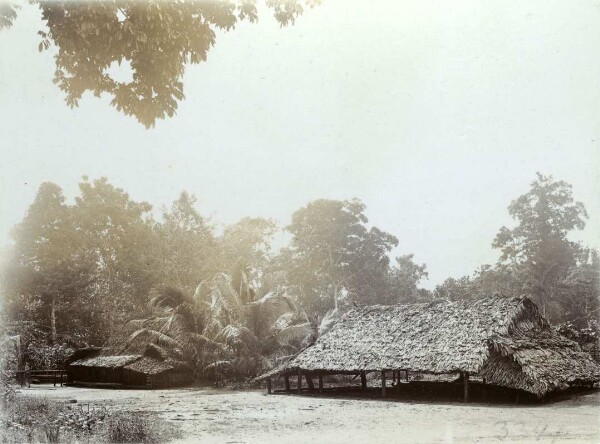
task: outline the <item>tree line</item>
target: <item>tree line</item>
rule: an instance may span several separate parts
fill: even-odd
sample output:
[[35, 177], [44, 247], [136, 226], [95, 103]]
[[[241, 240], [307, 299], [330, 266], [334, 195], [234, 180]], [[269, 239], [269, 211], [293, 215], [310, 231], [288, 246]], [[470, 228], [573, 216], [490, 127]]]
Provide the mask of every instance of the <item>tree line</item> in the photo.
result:
[[195, 197], [185, 191], [169, 206], [156, 213], [148, 202], [137, 202], [105, 178], [93, 180], [83, 176], [75, 201], [68, 204], [58, 184], [42, 183], [24, 218], [12, 229], [12, 242], [2, 273], [3, 316], [6, 325], [34, 326], [46, 332], [49, 344], [69, 342], [75, 346], [99, 345], [124, 322], [133, 319], [162, 319], [170, 327], [176, 314], [189, 326], [177, 337], [162, 334], [166, 330], [142, 327], [135, 334], [145, 334], [151, 340], [187, 350], [205, 372], [227, 366], [238, 374], [255, 373], [267, 365], [265, 357], [283, 356], [312, 340], [352, 305], [409, 303], [484, 297], [498, 291], [508, 296], [525, 294], [534, 299], [548, 319], [555, 324], [569, 323], [579, 328], [594, 328], [599, 311], [599, 269], [598, 252], [568, 239], [571, 232], [583, 229], [587, 216], [584, 206], [574, 200], [570, 184], [538, 174], [527, 192], [513, 200], [508, 209], [516, 224], [500, 228], [492, 244], [499, 252], [498, 262], [482, 266], [471, 276], [447, 279], [432, 291], [420, 287], [428, 275], [426, 265], [416, 263], [412, 254], [391, 258], [400, 241], [395, 236], [368, 223], [365, 205], [359, 200], [316, 200], [295, 211], [285, 231], [290, 235], [289, 243], [275, 251], [272, 240], [279, 228], [271, 219], [246, 217], [220, 230], [198, 210]]

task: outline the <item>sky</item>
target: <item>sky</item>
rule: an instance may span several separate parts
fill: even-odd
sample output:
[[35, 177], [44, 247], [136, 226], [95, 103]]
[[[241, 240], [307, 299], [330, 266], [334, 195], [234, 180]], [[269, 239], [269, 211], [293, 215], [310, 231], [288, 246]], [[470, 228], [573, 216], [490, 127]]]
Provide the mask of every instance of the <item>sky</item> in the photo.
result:
[[269, 217], [285, 227], [293, 212], [312, 200], [360, 198], [367, 205], [368, 222], [399, 237], [399, 245], [393, 255], [414, 253], [416, 262], [427, 264], [430, 276], [424, 287], [431, 288], [446, 278], [470, 274], [481, 264], [495, 262], [499, 254], [490, 245], [500, 226], [512, 224], [506, 208], [513, 199], [526, 192], [537, 171], [571, 183], [575, 198], [584, 203], [589, 214], [587, 228], [571, 238], [592, 246], [600, 246], [600, 50], [600, 4], [596, 1], [383, 1], [324, 0], [322, 4], [305, 12], [294, 25], [283, 28], [265, 10], [257, 24], [241, 23], [231, 32], [219, 32], [206, 62], [187, 67], [183, 80], [185, 96], [174, 118], [160, 121], [150, 130], [109, 106], [108, 99], [86, 95], [74, 111], [66, 106], [63, 93], [51, 82], [54, 73], [53, 48], [39, 54], [37, 31], [44, 28], [38, 8], [24, 3], [12, 28], [0, 31], [0, 244], [9, 244], [9, 229], [23, 217], [41, 182], [55, 181], [72, 200], [81, 176], [102, 177], [127, 191], [134, 200], [146, 200], [158, 208], [175, 200], [183, 189], [196, 195], [200, 212], [220, 227], [246, 216]]

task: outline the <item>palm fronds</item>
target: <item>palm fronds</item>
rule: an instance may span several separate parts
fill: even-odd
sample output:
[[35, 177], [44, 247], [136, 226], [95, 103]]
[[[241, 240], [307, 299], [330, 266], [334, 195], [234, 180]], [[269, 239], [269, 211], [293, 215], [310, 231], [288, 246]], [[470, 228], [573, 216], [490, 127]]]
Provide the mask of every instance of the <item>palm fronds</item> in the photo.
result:
[[272, 358], [284, 351], [289, 353], [313, 338], [315, 329], [304, 312], [299, 309], [294, 300], [278, 287], [272, 287], [267, 291], [259, 289], [255, 294], [263, 294], [258, 300], [253, 300], [255, 292], [250, 288], [246, 277], [242, 274], [239, 280], [239, 290], [233, 286], [231, 277], [223, 273], [218, 273], [211, 279], [202, 281], [197, 287], [192, 297], [182, 291], [167, 287], [152, 295], [148, 304], [158, 315], [143, 321], [133, 321], [132, 327], [136, 329], [125, 345], [124, 349], [136, 341], [142, 340], [149, 342], [148, 353], [167, 360], [171, 355], [195, 363], [200, 372], [214, 376], [227, 374], [252, 376], [270, 366]]
[[234, 318], [241, 318], [243, 310], [243, 303], [241, 297], [231, 285], [228, 278], [224, 275], [221, 275], [217, 277], [215, 288], [219, 290], [216, 293], [226, 308]]
[[210, 281], [206, 281], [202, 280], [196, 288], [193, 297], [194, 302], [197, 304], [203, 304], [210, 305], [211, 301], [211, 285]]
[[175, 349], [179, 347], [179, 342], [175, 339], [166, 334], [162, 333], [159, 331], [143, 328], [138, 330], [131, 334], [123, 349], [126, 350], [135, 340], [141, 336], [145, 336], [144, 341], [157, 344], [161, 346], [173, 348]]
[[319, 324], [318, 331], [318, 335], [321, 336], [330, 330], [337, 321], [341, 318], [342, 314], [338, 308], [334, 308], [327, 311]]
[[175, 308], [185, 302], [189, 299], [184, 292], [178, 289], [170, 287], [165, 287], [160, 290], [149, 299], [148, 305], [151, 309], [166, 310]]
[[179, 349], [174, 349], [161, 346], [157, 344], [149, 344], [146, 349], [145, 356], [152, 357], [162, 360], [166, 360], [170, 359], [181, 360], [184, 358], [183, 355]]
[[222, 373], [225, 369], [232, 367], [232, 362], [228, 360], [217, 360], [219, 361], [214, 361], [204, 367], [204, 371], [209, 372], [211, 371], [216, 372]]
[[310, 322], [305, 322], [305, 323], [293, 325], [287, 327], [279, 331], [276, 336], [277, 341], [279, 345], [286, 346], [290, 346], [303, 343], [308, 337], [310, 337], [313, 331], [312, 326]]
[[242, 353], [246, 352], [253, 353], [257, 353], [260, 347], [259, 344], [259, 339], [254, 335], [250, 329], [242, 325], [230, 324], [225, 326], [215, 339], [215, 340], [224, 344], [235, 353]]

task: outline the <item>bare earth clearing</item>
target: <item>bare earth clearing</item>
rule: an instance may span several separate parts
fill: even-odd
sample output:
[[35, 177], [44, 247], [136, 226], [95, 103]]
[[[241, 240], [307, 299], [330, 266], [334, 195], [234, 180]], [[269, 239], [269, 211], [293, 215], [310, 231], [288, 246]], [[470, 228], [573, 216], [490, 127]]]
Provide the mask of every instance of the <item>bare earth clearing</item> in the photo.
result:
[[137, 390], [116, 390], [66, 387], [38, 386], [19, 390], [24, 396], [41, 396], [58, 400], [76, 399], [79, 404], [102, 405], [109, 407], [160, 413], [160, 417], [181, 426], [182, 442], [249, 443], [267, 442], [290, 443], [322, 442], [327, 443], [370, 442], [442, 443], [461, 442], [546, 442], [600, 443], [600, 393], [593, 393], [543, 405], [507, 405], [471, 404], [350, 398], [284, 395], [267, 395], [264, 390], [235, 391], [203, 389]]

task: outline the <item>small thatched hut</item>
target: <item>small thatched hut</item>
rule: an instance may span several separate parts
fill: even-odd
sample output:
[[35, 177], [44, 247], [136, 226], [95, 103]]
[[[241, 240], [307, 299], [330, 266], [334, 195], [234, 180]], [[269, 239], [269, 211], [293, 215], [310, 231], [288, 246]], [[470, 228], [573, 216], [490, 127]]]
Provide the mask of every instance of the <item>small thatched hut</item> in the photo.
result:
[[538, 311], [537, 307], [528, 297], [510, 298], [495, 295], [484, 299], [452, 302], [444, 301], [420, 304], [389, 306], [367, 306], [353, 309], [341, 318], [330, 331], [286, 363], [263, 375], [258, 379], [267, 379], [270, 387], [270, 377], [283, 375], [289, 391], [289, 375], [298, 375], [300, 386], [302, 374], [312, 387], [312, 376], [318, 376], [321, 388], [323, 375], [338, 374], [361, 375], [362, 387], [366, 387], [366, 372], [380, 372], [384, 397], [386, 372], [411, 372], [419, 374], [458, 374], [464, 384], [464, 396], [468, 397], [469, 375], [488, 384], [526, 391], [540, 398], [549, 393], [579, 385], [589, 385], [597, 381], [600, 373], [597, 363], [574, 342], [556, 333]]
[[[67, 365], [68, 381], [73, 384], [106, 384], [136, 386], [152, 388], [165, 387], [188, 384], [193, 381], [193, 370], [191, 365], [183, 360], [181, 352], [177, 349], [162, 347], [156, 343], [155, 336], [149, 332], [154, 331], [159, 331], [165, 326], [166, 318], [153, 318], [148, 320], [133, 320], [128, 322], [112, 336], [102, 348], [79, 350], [73, 357]], [[170, 325], [170, 329], [176, 329], [177, 325]]]

